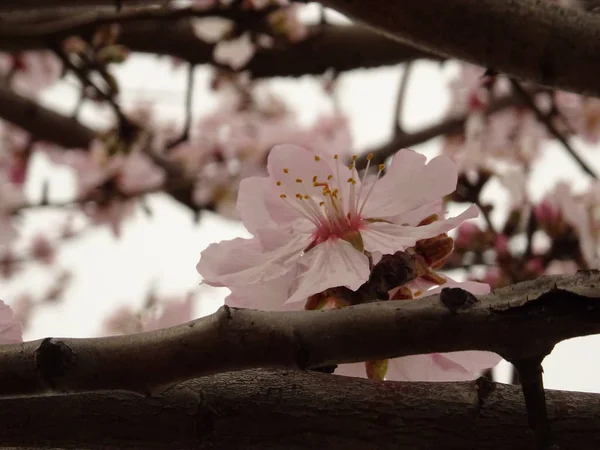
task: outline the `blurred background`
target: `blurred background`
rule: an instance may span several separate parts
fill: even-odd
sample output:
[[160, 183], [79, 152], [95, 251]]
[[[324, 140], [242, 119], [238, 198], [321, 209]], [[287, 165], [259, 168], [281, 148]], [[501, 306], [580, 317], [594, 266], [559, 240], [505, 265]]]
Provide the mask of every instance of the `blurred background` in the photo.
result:
[[[135, 202], [115, 233], [114, 227], [89, 220], [77, 205], [29, 207], [20, 211], [17, 223], [20, 238], [14, 246], [13, 273], [0, 279], [0, 298], [11, 305], [25, 322], [25, 340], [53, 336], [87, 337], [110, 334], [110, 328], [127, 329], [129, 320], [149, 305], [185, 304], [193, 318], [212, 313], [222, 304], [228, 289], [204, 286], [195, 268], [201, 251], [213, 242], [249, 234], [230, 211], [232, 202], [224, 210], [202, 210], [199, 216], [164, 192], [144, 195], [143, 202]], [[407, 64], [392, 64], [381, 67], [288, 78], [284, 77], [257, 81], [251, 90], [260, 99], [249, 110], [275, 108], [310, 136], [315, 127], [331, 124], [332, 138], [323, 145], [349, 145], [345, 152], [360, 154], [388, 143], [396, 132], [397, 112], [404, 133], [413, 133], [443, 121], [456, 104], [457, 83], [466, 82], [464, 64], [454, 61], [413, 60], [410, 64], [410, 76], [406, 76]], [[187, 107], [189, 65], [169, 57], [131, 52], [124, 62], [109, 67], [119, 87], [118, 102], [124, 113], [143, 116], [155, 127], [177, 133], [184, 128], [188, 116]], [[562, 342], [544, 362], [546, 388], [600, 392], [597, 374], [600, 367], [596, 354], [600, 339], [594, 336]], [[243, 97], [232, 87], [241, 81], [231, 82], [209, 64], [194, 67], [190, 133], [202, 140], [204, 132], [213, 132], [218, 122], [238, 114], [230, 108]], [[54, 150], [42, 149], [31, 156], [23, 189], [27, 201], [34, 205], [41, 202], [60, 205], [77, 198], [81, 188], [77, 165], [53, 157]], [[529, 203], [540, 202], [559, 181], [569, 182], [575, 191], [585, 191], [593, 181], [555, 139], [548, 138], [527, 173], [526, 188]], [[81, 84], [77, 76], [68, 72], [35, 94], [40, 104], [67, 116], [75, 116], [80, 123], [101, 131], [115, 125], [111, 106], [91, 100], [81, 101]], [[500, 229], [511, 211], [515, 194], [499, 176], [488, 181], [480, 195], [484, 203], [493, 203], [490, 219]], [[596, 144], [573, 132], [570, 142], [590, 168], [600, 174], [600, 155]], [[410, 147], [430, 157], [440, 154], [449, 141], [442, 135]], [[305, 6], [297, 14], [302, 23], [317, 23], [323, 13], [316, 5]], [[341, 26], [350, 22], [331, 10], [326, 12], [327, 23]], [[502, 364], [494, 371], [501, 382], [510, 380], [508, 364]], [[526, 243], [517, 235], [509, 244], [520, 252]], [[448, 272], [456, 279], [467, 279], [465, 270], [455, 269]], [[400, 109], [396, 106], [403, 79], [407, 84]], [[14, 144], [4, 127], [3, 151]], [[476, 221], [483, 229], [487, 224], [482, 216]], [[283, 131], [274, 141], [287, 138]], [[172, 321], [189, 313], [186, 309]], [[465, 207], [450, 205], [458, 211]]]

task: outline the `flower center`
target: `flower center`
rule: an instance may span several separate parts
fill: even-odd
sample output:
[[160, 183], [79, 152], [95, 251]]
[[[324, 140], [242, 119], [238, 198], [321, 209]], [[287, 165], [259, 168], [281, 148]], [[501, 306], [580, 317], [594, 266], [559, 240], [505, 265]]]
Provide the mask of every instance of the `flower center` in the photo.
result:
[[[299, 189], [292, 197], [284, 193], [279, 196], [289, 203], [298, 213], [312, 222], [315, 226], [314, 236], [316, 245], [334, 237], [340, 238], [352, 243], [358, 242], [356, 234], [361, 229], [365, 219], [362, 214], [364, 207], [385, 167], [383, 164], [379, 165], [378, 175], [367, 187], [367, 175], [373, 155], [369, 154], [367, 158], [367, 164], [361, 181], [356, 168], [357, 155], [352, 156], [352, 162], [349, 166], [345, 166], [340, 163], [337, 153], [334, 157], [334, 173], [329, 173], [324, 180], [317, 175], [312, 176], [312, 184], [307, 188], [303, 179], [296, 177], [295, 182]], [[286, 176], [291, 176], [289, 167], [282, 170]], [[314, 155], [315, 161], [323, 163], [320, 156]], [[282, 186], [282, 181], [277, 181], [277, 186]], [[344, 171], [350, 172], [345, 175]]]

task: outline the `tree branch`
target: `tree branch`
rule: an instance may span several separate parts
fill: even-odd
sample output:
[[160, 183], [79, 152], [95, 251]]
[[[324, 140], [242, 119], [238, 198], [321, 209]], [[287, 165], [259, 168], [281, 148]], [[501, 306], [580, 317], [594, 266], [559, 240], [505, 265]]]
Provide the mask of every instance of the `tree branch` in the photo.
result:
[[[35, 449], [41, 448], [90, 449], [194, 450], [198, 449], [287, 450], [327, 449], [332, 450], [429, 450], [439, 448], [454, 450], [473, 448], [480, 450], [533, 450], [533, 438], [528, 430], [524, 403], [519, 387], [493, 383], [485, 380], [457, 383], [409, 383], [381, 382], [307, 372], [275, 370], [251, 370], [210, 376], [185, 382], [156, 397], [144, 397], [131, 393], [115, 391], [111, 392], [0, 399], [0, 440], [4, 448]], [[594, 450], [600, 447], [600, 403], [598, 394], [555, 391], [547, 391], [549, 415], [555, 432], [554, 443], [564, 449]]]
[[572, 147], [568, 141], [556, 127], [551, 119], [544, 114], [537, 105], [529, 93], [522, 87], [520, 83], [515, 80], [510, 80], [512, 87], [516, 94], [522, 98], [524, 102], [532, 111], [535, 115], [537, 120], [544, 125], [549, 132], [553, 136], [561, 143], [563, 147], [571, 156], [576, 162], [582, 170], [594, 179], [598, 180], [598, 177], [590, 167], [582, 159]]
[[0, 83], [0, 118], [1, 118], [22, 128], [34, 136], [36, 140], [51, 142], [69, 148], [87, 148], [96, 135], [94, 131], [81, 124], [72, 118], [57, 113], [40, 105], [36, 101], [17, 94], [4, 84]]
[[495, 0], [354, 0], [320, 0], [321, 4], [366, 24], [390, 37], [430, 52], [460, 59], [542, 85], [590, 95], [600, 95], [600, 85], [596, 74], [600, 72], [600, 16], [570, 8], [562, 8], [551, 2], [524, 0], [499, 1]]
[[[429, 53], [399, 43], [373, 32], [369, 29], [359, 26], [319, 25], [309, 28], [309, 37], [302, 41], [289, 44], [286, 48], [260, 49], [244, 69], [249, 71], [255, 78], [282, 77], [297, 77], [305, 75], [320, 75], [331, 69], [340, 72], [361, 68], [370, 68], [398, 64], [420, 58], [441, 59]], [[184, 19], [166, 24], [162, 19], [140, 19], [122, 25], [119, 42], [135, 52], [174, 56], [195, 65], [212, 64], [214, 45], [203, 41], [195, 36], [190, 19]], [[48, 46], [45, 38], [31, 37], [25, 39], [9, 29], [0, 25], [0, 50], [9, 52], [44, 49]], [[63, 32], [64, 36], [74, 33], [75, 29]]]
[[[510, 361], [545, 357], [561, 340], [600, 332], [600, 272], [588, 271], [572, 276], [545, 277], [498, 290], [467, 304], [459, 304], [466, 298], [462, 289], [444, 289], [441, 294], [413, 301], [391, 301], [367, 304], [327, 311], [266, 312], [223, 307], [214, 314], [173, 328], [146, 333], [106, 338], [80, 339], [60, 339], [52, 338], [0, 347], [0, 395], [29, 395], [48, 391], [67, 392], [112, 389], [123, 389], [149, 394], [175, 382], [198, 376], [251, 368], [314, 368], [343, 363], [421, 354], [467, 350], [490, 350]], [[536, 340], [523, 340], [526, 335], [536, 335]]]
[[[356, 161], [356, 166], [360, 169], [365, 168], [367, 161], [367, 155], [372, 153], [373, 157], [370, 162], [374, 166], [385, 162], [385, 160], [393, 155], [400, 149], [414, 146], [440, 136], [460, 132], [463, 130], [467, 119], [467, 114], [455, 117], [450, 117], [437, 124], [426, 127], [414, 133], [398, 134], [393, 137], [390, 141], [379, 147], [370, 149], [362, 154]], [[509, 95], [495, 100], [486, 111], [486, 114], [492, 114], [507, 108], [519, 105], [523, 103], [523, 99], [515, 95]]]

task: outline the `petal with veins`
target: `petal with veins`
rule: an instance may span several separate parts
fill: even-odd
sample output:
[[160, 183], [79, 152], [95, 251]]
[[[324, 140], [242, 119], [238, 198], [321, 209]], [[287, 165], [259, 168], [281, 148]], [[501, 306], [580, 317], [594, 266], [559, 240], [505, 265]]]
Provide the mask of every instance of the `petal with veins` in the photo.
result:
[[425, 165], [425, 157], [409, 150], [404, 150], [396, 154], [386, 174], [376, 183], [363, 211], [364, 217], [383, 218], [394, 216], [440, 199], [441, 197], [455, 191], [457, 182], [457, 172], [455, 164], [447, 156], [438, 156]]
[[376, 222], [367, 224], [361, 231], [361, 235], [363, 239], [364, 248], [369, 251], [378, 251], [384, 254], [392, 254], [399, 250], [403, 250], [415, 244], [417, 240], [430, 238], [446, 232], [454, 228], [464, 221], [478, 216], [478, 208], [473, 205], [457, 217], [437, 221], [427, 225], [415, 227], [398, 225], [385, 222]]
[[[264, 246], [258, 238], [250, 239], [244, 239], [240, 238], [211, 245], [203, 251], [197, 267], [198, 271], [208, 283], [214, 286], [241, 286], [271, 280], [287, 273], [300, 257], [302, 251], [310, 242], [310, 236], [304, 235], [286, 235], [290, 237], [284, 245], [278, 245], [268, 251], [264, 251]], [[278, 239], [286, 237], [274, 230], [270, 230], [273, 236], [277, 236]]]
[[314, 247], [303, 256], [300, 263], [305, 269], [297, 279], [287, 303], [303, 301], [312, 295], [333, 287], [344, 286], [352, 290], [356, 290], [368, 280], [370, 272], [368, 257], [358, 251], [349, 243], [340, 239], [330, 239]]

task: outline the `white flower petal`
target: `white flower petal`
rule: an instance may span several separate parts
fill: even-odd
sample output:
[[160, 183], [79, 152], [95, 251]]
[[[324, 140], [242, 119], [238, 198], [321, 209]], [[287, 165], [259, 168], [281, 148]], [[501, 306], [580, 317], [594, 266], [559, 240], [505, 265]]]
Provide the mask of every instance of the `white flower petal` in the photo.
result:
[[437, 221], [427, 225], [417, 227], [397, 225], [392, 223], [382, 222], [368, 223], [361, 231], [361, 235], [363, 240], [364, 248], [371, 252], [376, 251], [386, 254], [392, 254], [398, 251], [403, 250], [414, 245], [419, 240], [433, 237], [446, 232], [456, 227], [465, 220], [479, 216], [477, 206], [473, 205], [457, 217]]
[[215, 48], [213, 54], [215, 61], [224, 64], [229, 65], [232, 69], [236, 70], [240, 69], [248, 63], [255, 53], [256, 49], [250, 38], [249, 33], [245, 33], [237, 39], [229, 40], [225, 40], [218, 43]]
[[349, 243], [340, 239], [329, 239], [313, 248], [303, 256], [300, 262], [305, 268], [304, 272], [298, 277], [290, 297], [286, 303], [290, 303], [305, 300], [312, 295], [333, 287], [344, 286], [352, 290], [356, 290], [368, 280], [370, 272], [368, 258], [362, 253], [358, 251]]

